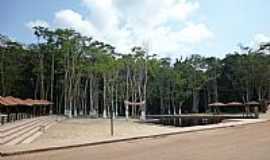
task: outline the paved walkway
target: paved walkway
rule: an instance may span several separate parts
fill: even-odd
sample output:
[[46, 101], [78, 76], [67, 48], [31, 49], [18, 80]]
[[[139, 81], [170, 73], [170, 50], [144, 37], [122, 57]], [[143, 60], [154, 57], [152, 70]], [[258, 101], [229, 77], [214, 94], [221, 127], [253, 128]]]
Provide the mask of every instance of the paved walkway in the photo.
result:
[[55, 160], [79, 159], [84, 160], [92, 159], [99, 160], [132, 160], [143, 159], [166, 160], [210, 160], [208, 159], [217, 160], [230, 160], [234, 159], [241, 160], [269, 160], [270, 158], [269, 150], [270, 142], [270, 122], [264, 122], [266, 123], [261, 123], [228, 128], [188, 133], [150, 139], [146, 139], [117, 143], [106, 144], [97, 146], [90, 146], [70, 149], [36, 153], [16, 156], [6, 157], [7, 160], [19, 160], [23, 159], [32, 160], [48, 160], [46, 159]]

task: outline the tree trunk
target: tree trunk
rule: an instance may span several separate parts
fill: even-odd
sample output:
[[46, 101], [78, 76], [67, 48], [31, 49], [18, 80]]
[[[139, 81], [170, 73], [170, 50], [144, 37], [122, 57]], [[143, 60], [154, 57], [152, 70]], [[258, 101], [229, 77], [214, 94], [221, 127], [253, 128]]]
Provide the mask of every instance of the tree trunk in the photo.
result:
[[[51, 82], [50, 89], [51, 87], [50, 92], [50, 99], [52, 103], [54, 100], [54, 94], [53, 96], [54, 90], [54, 65], [55, 67], [54, 62], [55, 64], [54, 57], [54, 53], [52, 53], [52, 57], [51, 72]], [[52, 109], [53, 105], [54, 104], [50, 105], [50, 114], [54, 113], [53, 112], [53, 107]]]
[[247, 86], [246, 91], [246, 102], [249, 102], [249, 88]]
[[5, 53], [4, 52], [5, 51], [1, 52], [1, 89], [2, 93], [1, 91], [1, 96], [5, 96], [5, 78], [4, 65], [4, 61]]
[[39, 76], [38, 76], [35, 82], [35, 86], [34, 95], [34, 99], [38, 99], [38, 92], [39, 88], [38, 90], [39, 86]]
[[86, 99], [87, 94], [88, 84], [88, 79], [85, 80], [84, 90], [84, 94], [83, 97], [84, 95], [84, 100], [83, 113], [85, 115], [87, 115], [87, 106], [86, 108], [87, 101], [87, 97]]
[[199, 112], [198, 103], [199, 105], [199, 97], [198, 93], [199, 95], [198, 90], [197, 92], [194, 88], [193, 91], [193, 103], [192, 112], [197, 113]]
[[258, 88], [258, 98], [259, 102], [263, 100], [262, 95], [262, 90], [260, 86]]
[[110, 114], [114, 114], [110, 116], [113, 116], [114, 119], [116, 117], [115, 113], [114, 104], [114, 88], [112, 83], [111, 88], [111, 103], [112, 113]]
[[164, 102], [161, 88], [159, 91], [160, 93], [160, 114], [164, 114]]
[[270, 85], [269, 83], [268, 90], [268, 100], [270, 100]]
[[181, 115], [182, 113], [182, 108], [183, 102], [179, 102], [178, 114]]
[[214, 98], [215, 102], [218, 102], [219, 100], [218, 93], [218, 89], [217, 80], [215, 77], [214, 89], [214, 93], [215, 97]]
[[129, 98], [129, 69], [127, 66], [126, 80], [126, 99], [128, 102]]
[[65, 71], [64, 86], [64, 105], [65, 111], [64, 111], [66, 116], [70, 116], [70, 111], [68, 99], [69, 98], [68, 93], [68, 88], [69, 84], [68, 86], [69, 80], [69, 53], [66, 57], [65, 55]]
[[90, 100], [89, 103], [90, 105], [89, 114], [92, 115], [94, 114], [94, 110], [93, 97], [93, 77], [91, 74], [89, 78], [90, 80], [89, 84], [90, 82], [89, 87], [89, 96]]
[[44, 82], [44, 56], [41, 50], [40, 51], [40, 58], [39, 56], [40, 60], [40, 88], [41, 86], [40, 91], [40, 97], [41, 99], [45, 99], [45, 93], [44, 89], [45, 91]]
[[115, 114], [117, 118], [118, 116], [118, 109], [119, 111], [118, 106], [118, 90], [116, 85], [115, 92]]
[[107, 118], [107, 112], [106, 97], [106, 84], [107, 86], [106, 77], [104, 73], [103, 76], [103, 118]]

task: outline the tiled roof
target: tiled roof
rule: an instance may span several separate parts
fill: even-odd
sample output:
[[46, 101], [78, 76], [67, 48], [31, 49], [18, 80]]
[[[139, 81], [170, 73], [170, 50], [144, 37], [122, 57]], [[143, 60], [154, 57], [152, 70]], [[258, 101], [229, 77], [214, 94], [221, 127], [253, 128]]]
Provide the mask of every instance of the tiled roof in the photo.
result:
[[11, 96], [5, 97], [1, 97], [0, 95], [0, 105], [7, 106], [25, 106], [42, 105], [49, 105], [53, 103], [46, 100], [37, 100], [29, 99], [23, 100], [19, 98], [16, 98]]

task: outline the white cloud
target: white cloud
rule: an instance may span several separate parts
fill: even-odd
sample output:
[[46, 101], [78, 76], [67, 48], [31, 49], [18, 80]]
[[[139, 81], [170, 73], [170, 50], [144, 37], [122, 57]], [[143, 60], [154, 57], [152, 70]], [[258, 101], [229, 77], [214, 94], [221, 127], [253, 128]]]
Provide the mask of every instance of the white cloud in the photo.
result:
[[248, 41], [248, 42], [244, 44], [240, 43], [240, 44], [230, 51], [231, 52], [238, 51], [236, 52], [245, 53], [247, 52], [242, 50], [241, 49], [239, 46], [249, 47], [253, 49], [254, 50], [260, 49], [259, 48], [262, 43], [270, 42], [270, 37], [266, 35], [261, 33], [258, 33], [254, 35], [251, 40]]
[[96, 32], [95, 28], [90, 21], [85, 20], [80, 14], [72, 10], [67, 9], [65, 10], [58, 11], [55, 15], [55, 19], [54, 22], [57, 27], [67, 28], [71, 28], [76, 30], [84, 34], [85, 35], [91, 36], [92, 35], [96, 35], [97, 32]]
[[266, 35], [261, 33], [258, 33], [253, 36], [255, 37], [251, 37], [253, 38], [246, 44], [244, 45], [251, 47], [251, 48], [255, 48], [255, 49], [259, 47], [260, 45], [261, 44], [266, 42], [270, 42], [270, 37]]
[[33, 28], [33, 27], [37, 26], [46, 27], [47, 28], [51, 26], [45, 21], [43, 20], [33, 20], [35, 21], [31, 21], [26, 24], [27, 27], [32, 30]]
[[189, 24], [188, 26], [183, 29], [178, 33], [179, 39], [180, 40], [183, 42], [194, 43], [198, 43], [206, 39], [210, 39], [214, 37], [214, 35], [208, 28], [205, 24]]
[[250, 46], [255, 49], [259, 49], [260, 45], [263, 43], [270, 42], [270, 36], [264, 35], [266, 34], [259, 33], [255, 34], [255, 35], [252, 41], [251, 41], [249, 46]]
[[197, 0], [189, 1], [191, 0], [120, 0], [81, 0], [83, 5], [85, 5], [89, 12], [87, 15], [82, 15], [75, 11], [69, 9], [61, 10], [56, 13], [55, 12], [54, 27], [61, 27], [72, 28], [80, 32], [85, 35], [92, 36], [96, 39], [104, 41], [115, 46], [119, 52], [125, 53], [129, 52], [131, 47], [135, 45], [142, 45], [144, 41], [149, 41], [150, 47], [152, 51], [158, 53], [162, 57], [166, 56], [175, 57], [180, 56], [175, 53], [190, 53], [190, 48], [198, 44], [214, 37], [213, 33], [209, 29], [205, 24], [201, 23], [197, 24], [191, 23], [187, 23], [192, 15], [198, 10], [200, 6]]
[[270, 37], [260, 33], [258, 34], [256, 34], [254, 38], [255, 43], [258, 44], [268, 42], [270, 42]]
[[173, 31], [168, 27], [160, 27], [157, 29], [153, 30], [150, 41], [151, 43], [152, 50], [163, 55], [160, 56], [168, 56], [174, 58], [176, 58], [182, 55], [182, 56], [186, 56], [192, 52], [191, 49], [193, 46], [197, 45], [203, 41], [206, 40], [212, 39], [214, 36], [212, 32], [210, 32], [207, 26], [203, 24], [189, 24], [181, 30], [179, 31]]

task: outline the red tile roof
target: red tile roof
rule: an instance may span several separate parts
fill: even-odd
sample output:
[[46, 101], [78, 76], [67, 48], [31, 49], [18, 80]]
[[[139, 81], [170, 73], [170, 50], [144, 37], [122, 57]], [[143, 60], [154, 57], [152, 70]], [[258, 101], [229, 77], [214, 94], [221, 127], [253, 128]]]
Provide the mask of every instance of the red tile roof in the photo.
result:
[[25, 106], [42, 105], [48, 105], [53, 104], [53, 103], [46, 100], [37, 100], [29, 99], [23, 100], [19, 98], [16, 98], [11, 96], [5, 97], [1, 97], [0, 95], [0, 105], [7, 106]]

